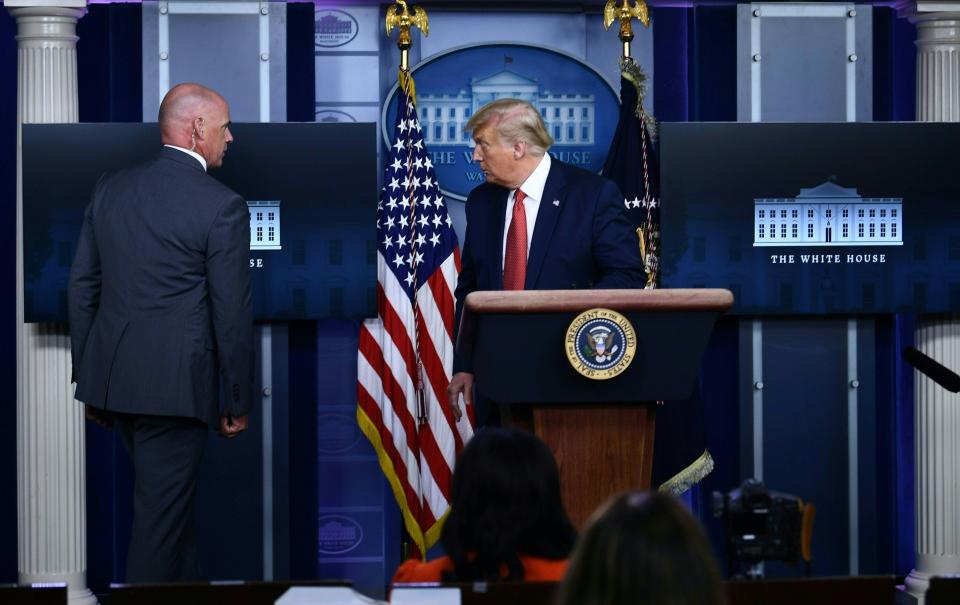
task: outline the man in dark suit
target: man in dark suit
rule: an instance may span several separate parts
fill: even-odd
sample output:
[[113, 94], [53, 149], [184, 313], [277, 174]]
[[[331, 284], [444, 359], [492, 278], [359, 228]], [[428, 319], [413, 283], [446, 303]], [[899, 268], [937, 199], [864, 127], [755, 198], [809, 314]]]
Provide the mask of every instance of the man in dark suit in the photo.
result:
[[[209, 426], [217, 427], [221, 435], [233, 438], [245, 429], [252, 404], [253, 333], [249, 263], [249, 213], [244, 199], [205, 173], [207, 169], [220, 166], [231, 137], [228, 103], [217, 93], [198, 84], [180, 84], [169, 91], [160, 106], [159, 123], [164, 148], [150, 161], [101, 178], [86, 209], [69, 283], [69, 311], [75, 397], [87, 405], [87, 416], [101, 424], [115, 426], [132, 459], [135, 472], [133, 528], [127, 563], [127, 582], [156, 582], [199, 579], [199, 568], [193, 516], [197, 477]], [[218, 372], [224, 386], [225, 406], [219, 410]]]
[[[458, 321], [466, 295], [477, 290], [542, 290], [592, 288], [641, 288], [645, 278], [636, 235], [622, 205], [623, 197], [614, 183], [595, 174], [552, 158], [547, 151], [553, 142], [536, 108], [519, 99], [500, 99], [481, 108], [467, 123], [475, 143], [473, 158], [484, 172], [486, 182], [471, 192], [466, 203], [467, 228], [463, 246], [462, 267], [455, 294]], [[457, 418], [461, 415], [459, 399], [462, 395], [467, 406], [472, 403], [473, 376], [469, 362], [458, 355], [454, 361], [454, 373], [446, 394]]]

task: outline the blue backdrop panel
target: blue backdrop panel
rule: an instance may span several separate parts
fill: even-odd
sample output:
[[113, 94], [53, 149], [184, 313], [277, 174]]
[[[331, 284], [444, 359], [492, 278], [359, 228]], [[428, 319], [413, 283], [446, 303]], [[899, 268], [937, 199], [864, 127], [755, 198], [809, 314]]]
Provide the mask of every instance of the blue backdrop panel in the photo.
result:
[[383, 598], [385, 585], [399, 561], [399, 513], [391, 491], [382, 474], [373, 448], [359, 430], [356, 420], [357, 362], [359, 323], [327, 321], [321, 324], [316, 341], [316, 409], [317, 507], [315, 513], [317, 520], [316, 576], [324, 578], [349, 578], [358, 589], [371, 596]]
[[[329, 317], [363, 317], [375, 314], [375, 258], [373, 242], [376, 198], [374, 128], [373, 124], [233, 124], [234, 139], [222, 168], [211, 173], [245, 198], [251, 207], [251, 241], [250, 260], [255, 318], [261, 319], [295, 319]], [[66, 322], [66, 285], [84, 207], [100, 175], [154, 156], [159, 140], [156, 124], [48, 124], [24, 126], [24, 196], [25, 320]], [[336, 149], [336, 153], [314, 153], [321, 149]], [[48, 179], [51, 170], [59, 179]]]
[[[846, 332], [842, 323], [811, 320], [802, 323], [809, 338], [799, 343], [796, 338], [796, 323], [789, 320], [764, 320], [763, 346], [764, 372], [764, 399], [763, 418], [764, 480], [770, 488], [795, 495], [818, 506], [813, 545], [814, 565], [817, 575], [846, 575], [848, 571], [846, 538], [848, 534], [847, 453], [845, 446], [848, 426], [846, 404], [838, 401], [834, 394], [846, 381]], [[800, 575], [801, 569], [772, 564], [767, 569], [769, 575]], [[817, 376], [817, 381], [805, 380], [809, 376]], [[800, 467], [817, 471], [802, 472]]]
[[[766, 124], [697, 124], [663, 124], [661, 147], [663, 212], [663, 285], [667, 287], [727, 287], [735, 292], [734, 313], [879, 313], [906, 310], [943, 312], [960, 308], [960, 237], [945, 227], [960, 217], [960, 191], [951, 150], [960, 133], [960, 126], [940, 124]], [[912, 149], [906, 156], [894, 150]]]

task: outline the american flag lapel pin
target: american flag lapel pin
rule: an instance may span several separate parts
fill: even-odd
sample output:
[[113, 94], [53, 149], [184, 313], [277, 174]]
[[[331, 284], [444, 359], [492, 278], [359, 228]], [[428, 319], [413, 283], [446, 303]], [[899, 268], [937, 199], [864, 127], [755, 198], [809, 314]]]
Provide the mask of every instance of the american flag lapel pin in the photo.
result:
[[557, 207], [561, 204], [560, 203], [559, 199], [554, 199], [552, 203], [555, 207]]

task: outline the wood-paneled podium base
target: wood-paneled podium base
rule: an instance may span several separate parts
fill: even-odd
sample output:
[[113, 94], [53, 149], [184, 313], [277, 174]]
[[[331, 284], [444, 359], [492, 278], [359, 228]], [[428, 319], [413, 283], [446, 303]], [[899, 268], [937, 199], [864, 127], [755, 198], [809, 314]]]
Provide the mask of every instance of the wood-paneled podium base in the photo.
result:
[[[591, 513], [613, 495], [631, 489], [650, 488], [657, 402], [689, 398], [698, 375], [700, 362], [716, 318], [734, 302], [728, 290], [659, 290], [631, 290], [476, 292], [467, 296], [457, 353], [472, 360], [477, 388], [483, 397], [500, 405], [502, 423], [532, 431], [548, 445], [557, 458], [564, 502], [573, 523], [581, 529]], [[626, 317], [636, 332], [636, 348], [633, 360], [621, 374], [605, 380], [593, 380], [578, 373], [566, 356], [565, 339], [569, 326], [581, 312], [598, 308], [614, 310]]]
[[624, 404], [622, 405], [512, 406], [500, 412], [505, 424], [533, 432], [548, 445], [555, 457], [559, 468], [563, 501], [571, 520], [578, 529], [582, 529], [591, 514], [612, 495], [631, 489], [646, 489], [650, 487], [655, 428], [655, 405]]

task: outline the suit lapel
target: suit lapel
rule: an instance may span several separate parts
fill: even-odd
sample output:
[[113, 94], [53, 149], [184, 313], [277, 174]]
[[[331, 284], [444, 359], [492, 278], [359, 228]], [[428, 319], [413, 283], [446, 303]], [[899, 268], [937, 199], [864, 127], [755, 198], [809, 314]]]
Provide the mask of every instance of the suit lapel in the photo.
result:
[[[557, 220], [564, 204], [564, 192], [565, 180], [562, 173], [560, 162], [553, 159], [538, 211], [528, 258], [525, 285], [525, 289], [534, 289], [536, 282], [545, 259]], [[554, 205], [555, 200], [560, 203]]]
[[499, 187], [495, 189], [494, 198], [489, 205], [490, 211], [489, 224], [494, 227], [488, 231], [491, 235], [491, 239], [488, 244], [494, 252], [492, 256], [494, 260], [491, 267], [492, 273], [490, 278], [493, 290], [501, 290], [503, 286], [503, 241], [505, 230], [505, 217], [509, 190]]

